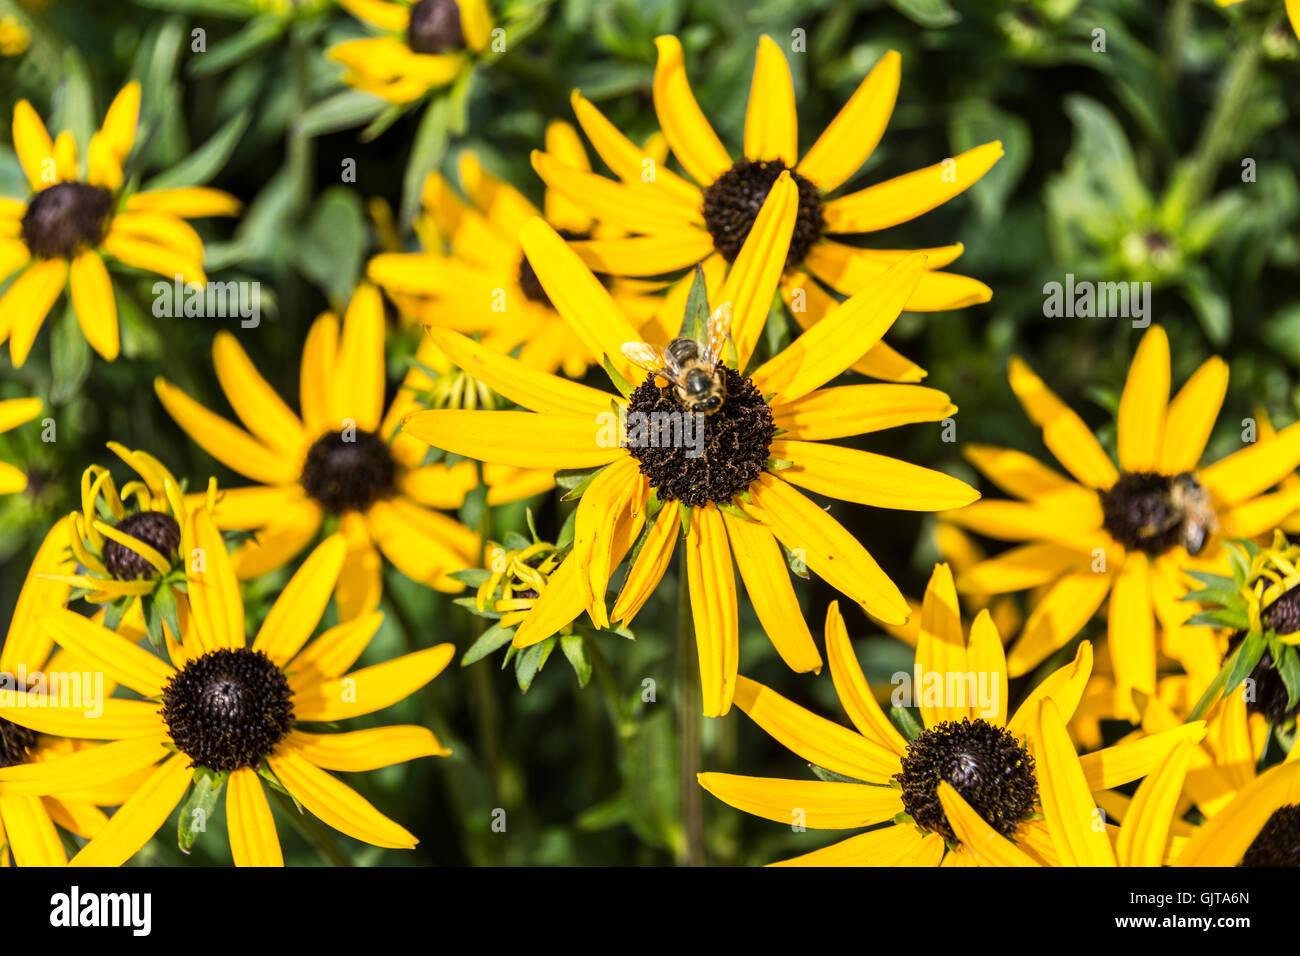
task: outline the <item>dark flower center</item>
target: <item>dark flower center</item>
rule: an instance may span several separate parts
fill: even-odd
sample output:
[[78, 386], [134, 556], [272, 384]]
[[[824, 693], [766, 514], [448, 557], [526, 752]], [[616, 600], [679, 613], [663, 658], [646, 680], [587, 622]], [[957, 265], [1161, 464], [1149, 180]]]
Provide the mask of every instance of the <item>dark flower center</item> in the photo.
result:
[[[117, 531], [147, 544], [165, 556], [175, 555], [179, 546], [181, 533], [178, 523], [171, 515], [156, 511], [139, 511], [126, 516], [116, 526]], [[153, 566], [141, 555], [116, 541], [108, 540], [104, 546], [102, 557], [107, 570], [116, 580], [129, 581], [147, 577], [156, 572]]]
[[[1294, 707], [1289, 704], [1289, 692], [1285, 682], [1278, 670], [1270, 651], [1266, 649], [1248, 677], [1254, 694], [1247, 702], [1247, 712], [1262, 714], [1271, 726], [1283, 726], [1291, 722], [1300, 712], [1300, 701]], [[1265, 626], [1276, 629], [1276, 625], [1270, 620], [1270, 612], [1295, 591], [1290, 591], [1264, 611]], [[1229, 638], [1228, 655], [1232, 654], [1244, 639], [1245, 632], [1238, 631]], [[1289, 610], [1295, 603], [1294, 597], [1288, 604]]]
[[1032, 756], [1005, 729], [983, 720], [963, 718], [962, 722], [947, 721], [934, 726], [913, 740], [901, 762], [903, 771], [894, 777], [901, 785], [904, 808], [918, 825], [953, 841], [957, 839], [938, 797], [938, 782], [946, 780], [995, 831], [1010, 838], [1020, 822], [1029, 814], [1039, 798]]
[[408, 32], [408, 45], [413, 52], [421, 54], [440, 54], [464, 49], [465, 43], [461, 21], [460, 9], [455, 0], [420, 0], [410, 8]]
[[358, 429], [328, 433], [315, 442], [308, 452], [300, 481], [307, 492], [331, 512], [363, 511], [376, 501], [389, 497], [395, 490], [396, 466], [387, 443], [375, 433]]
[[[0, 717], [0, 769], [26, 763], [36, 744], [36, 732]], [[13, 675], [6, 672], [0, 674], [0, 687], [21, 690]]]
[[1254, 867], [1300, 867], [1300, 806], [1288, 805], [1279, 808], [1272, 814], [1243, 856], [1242, 865]]
[[1266, 626], [1283, 635], [1300, 631], [1300, 587], [1293, 587], [1275, 600], [1263, 611], [1263, 621]]
[[[715, 247], [730, 262], [737, 257], [774, 183], [787, 168], [782, 160], [755, 160], [741, 159], [704, 190], [703, 214], [706, 226], [713, 239]], [[798, 189], [798, 212], [786, 260], [786, 269], [802, 261], [813, 244], [821, 236], [824, 224], [823, 206], [820, 192], [814, 184], [791, 169], [791, 175]]]
[[1170, 497], [1175, 478], [1153, 473], [1123, 473], [1108, 491], [1099, 492], [1103, 508], [1103, 526], [1108, 533], [1128, 550], [1140, 550], [1152, 556], [1160, 556], [1180, 543], [1186, 514]]
[[771, 410], [750, 380], [719, 363], [715, 371], [721, 378], [724, 394], [721, 406], [711, 414], [691, 413], [678, 399], [675, 385], [657, 386], [653, 373], [631, 394], [628, 410], [628, 449], [662, 502], [677, 500], [689, 506], [701, 506], [710, 502], [727, 503], [759, 477], [765, 469], [774, 428]]
[[291, 692], [285, 676], [264, 653], [241, 648], [212, 651], [189, 661], [164, 687], [162, 715], [175, 746], [192, 760], [192, 765], [219, 771], [231, 771], [245, 767], [256, 767], [291, 730], [294, 724]]
[[30, 203], [22, 219], [21, 228], [24, 242], [36, 258], [69, 258], [85, 248], [97, 245], [105, 236], [112, 206], [112, 196], [108, 190], [78, 182], [63, 182], [48, 187], [37, 194]]

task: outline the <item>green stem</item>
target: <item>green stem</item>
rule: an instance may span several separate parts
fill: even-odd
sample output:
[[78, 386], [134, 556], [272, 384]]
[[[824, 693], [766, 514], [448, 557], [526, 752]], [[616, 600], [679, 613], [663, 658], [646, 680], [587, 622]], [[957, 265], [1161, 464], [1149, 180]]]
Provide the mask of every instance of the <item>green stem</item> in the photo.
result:
[[339, 848], [331, 833], [322, 822], [310, 814], [302, 812], [290, 797], [271, 787], [264, 787], [265, 791], [279, 807], [294, 829], [330, 864], [337, 867], [349, 867], [353, 865], [348, 855]]
[[679, 743], [679, 792], [683, 826], [683, 840], [679, 852], [679, 862], [687, 866], [698, 866], [704, 863], [702, 790], [696, 778], [701, 769], [701, 709], [702, 692], [687, 573], [685, 547], [680, 548], [679, 564], [678, 642], [677, 646], [678, 686], [676, 695]]

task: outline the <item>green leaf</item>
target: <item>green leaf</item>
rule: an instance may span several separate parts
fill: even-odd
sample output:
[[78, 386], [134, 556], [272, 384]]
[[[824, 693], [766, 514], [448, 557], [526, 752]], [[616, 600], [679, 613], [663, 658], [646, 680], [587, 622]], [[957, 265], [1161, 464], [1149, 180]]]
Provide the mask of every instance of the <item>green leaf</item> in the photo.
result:
[[891, 6], [920, 26], [927, 28], [941, 28], [950, 26], [960, 21], [960, 14], [945, 0], [889, 0]]
[[920, 736], [924, 729], [909, 709], [892, 705], [890, 712], [890, 716], [896, 726], [906, 739], [910, 741]]
[[625, 398], [630, 397], [635, 389], [611, 363], [608, 356], [604, 356], [602, 362], [603, 367], [610, 379], [612, 383]]
[[[91, 80], [85, 61], [74, 46], [65, 46], [63, 55], [61, 80], [55, 96], [51, 120], [52, 131], [67, 130], [73, 134], [78, 145], [84, 150], [95, 130], [93, 91]], [[81, 162], [84, 169], [86, 160], [83, 152]]]
[[155, 190], [204, 185], [210, 181], [226, 164], [247, 128], [251, 118], [251, 109], [244, 109], [231, 118], [210, 138], [199, 148], [164, 172], [146, 182], [142, 188], [146, 190]]
[[1250, 624], [1248, 616], [1244, 609], [1218, 609], [1199, 613], [1190, 617], [1184, 623], [1188, 626], [1208, 626], [1218, 628], [1227, 628], [1235, 630], [1243, 630], [1249, 628]]
[[388, 105], [385, 101], [371, 94], [358, 90], [348, 89], [328, 97], [314, 104], [302, 113], [297, 122], [296, 131], [299, 135], [309, 138], [356, 127], [374, 120], [385, 111]]
[[472, 588], [477, 588], [487, 581], [491, 576], [492, 572], [486, 569], [480, 569], [476, 568], [452, 572], [448, 575], [456, 580], [461, 582]]
[[70, 299], [51, 332], [51, 381], [49, 401], [52, 406], [61, 406], [78, 393], [90, 372], [93, 362], [91, 349], [82, 332]]
[[705, 341], [710, 313], [705, 276], [701, 265], [697, 263], [689, 292], [679, 337], [693, 339], [700, 342]]
[[1288, 709], [1295, 707], [1300, 700], [1300, 655], [1294, 645], [1283, 645], [1279, 653], [1274, 653], [1274, 665], [1282, 679], [1288, 693]]
[[823, 768], [814, 764], [809, 764], [810, 770], [820, 779], [827, 782], [836, 782], [860, 784], [865, 785], [863, 781]]
[[340, 309], [346, 305], [359, 277], [369, 239], [366, 216], [358, 190], [341, 185], [334, 185], [324, 190], [315, 201], [311, 219], [295, 244], [295, 261], [300, 270], [323, 290], [334, 304]]
[[516, 659], [516, 678], [521, 691], [527, 693], [535, 677], [540, 671], [553, 651], [557, 641], [557, 637], [553, 636], [521, 650]]
[[190, 78], [199, 78], [212, 75], [241, 62], [275, 43], [284, 33], [290, 21], [274, 16], [260, 16], [249, 21], [241, 30], [213, 45], [206, 53], [194, 54], [187, 68]]
[[448, 140], [448, 125], [449, 101], [444, 95], [433, 99], [426, 108], [411, 147], [403, 180], [401, 215], [404, 222], [412, 221], [420, 208], [425, 179], [440, 163], [446, 151]]
[[592, 672], [592, 664], [587, 649], [584, 637], [578, 634], [560, 636], [560, 645], [563, 652], [576, 674], [581, 687], [586, 687], [590, 680]]
[[176, 642], [181, 642], [181, 635], [177, 603], [172, 586], [167, 582], [158, 587], [154, 593], [152, 602], [161, 620]]
[[1223, 690], [1225, 696], [1239, 686], [1258, 664], [1266, 648], [1265, 636], [1257, 632], [1249, 632], [1234, 655], [1232, 666], [1228, 673]]
[[494, 624], [478, 638], [464, 654], [460, 662], [462, 667], [468, 666], [482, 659], [511, 641], [514, 635], [514, 628], [503, 628], [498, 624]]
[[229, 773], [214, 771], [204, 767], [195, 767], [193, 777], [193, 782], [186, 800], [181, 807], [178, 826], [178, 846], [187, 856], [201, 833], [205, 832], [215, 810], [218, 798]]

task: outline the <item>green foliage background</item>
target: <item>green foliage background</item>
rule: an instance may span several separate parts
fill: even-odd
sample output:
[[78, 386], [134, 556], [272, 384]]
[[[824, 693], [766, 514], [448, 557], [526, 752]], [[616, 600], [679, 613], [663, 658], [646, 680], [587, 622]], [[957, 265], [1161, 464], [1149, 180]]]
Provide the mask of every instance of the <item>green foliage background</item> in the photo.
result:
[[[93, 358], [71, 315], [55, 310], [24, 369], [0, 356], [0, 398], [41, 395], [57, 425], [57, 442], [44, 444], [35, 425], [0, 436], [0, 456], [29, 468], [30, 491], [0, 499], [0, 614], [8, 615], [32, 553], [51, 521], [74, 507], [81, 469], [108, 460], [107, 439], [150, 450], [196, 485], [215, 473], [224, 486], [243, 483], [188, 442], [155, 400], [151, 380], [162, 373], [216, 410], [225, 410], [209, 357], [213, 333], [230, 327], [280, 393], [294, 400], [300, 347], [309, 323], [323, 308], [340, 306], [375, 245], [364, 204], [375, 196], [406, 212], [429, 159], [451, 171], [462, 148], [540, 201], [528, 158], [551, 117], [571, 118], [568, 93], [578, 87], [638, 142], [656, 129], [650, 93], [656, 34], [681, 36], [696, 94], [726, 144], [739, 144], [756, 40], [766, 32], [788, 49], [793, 30], [805, 30], [807, 53], [791, 55], [803, 144], [810, 144], [885, 50], [901, 52], [904, 77], [893, 122], [857, 181], [867, 183], [928, 165], [987, 139], [1002, 139], [1006, 157], [966, 195], [879, 238], [888, 247], [966, 244], [955, 269], [994, 288], [992, 303], [950, 314], [904, 314], [889, 339], [958, 404], [957, 443], [943, 443], [938, 426], [913, 426], [862, 444], [978, 481], [960, 457], [961, 441], [996, 442], [1046, 454], [1005, 383], [1008, 356], [1021, 354], [1113, 444], [1110, 422], [1138, 335], [1125, 320], [1045, 318], [1042, 285], [1066, 278], [1153, 282], [1152, 316], [1172, 337], [1175, 385], [1215, 351], [1231, 363], [1230, 392], [1208, 456], [1237, 448], [1244, 418], [1265, 407], [1278, 425], [1294, 420], [1300, 341], [1300, 186], [1300, 49], [1277, 0], [1250, 0], [1229, 9], [1194, 0], [888, 0], [716, 0], [518, 0], [495, 9], [521, 39], [432, 114], [385, 115], [363, 136], [378, 111], [342, 87], [323, 47], [361, 31], [353, 17], [323, 0], [275, 5], [243, 0], [55, 0], [42, 12], [5, 0], [0, 7], [33, 31], [28, 53], [0, 60], [0, 116], [24, 96], [57, 128], [89, 130], [128, 77], [143, 81], [145, 157], [158, 185], [212, 183], [247, 202], [242, 220], [202, 223], [213, 278], [260, 280], [265, 314], [258, 329], [239, 329], [237, 320], [153, 319], [149, 278], [119, 299], [125, 350], [114, 365]], [[497, 656], [446, 672], [424, 692], [383, 714], [385, 721], [429, 722], [455, 755], [348, 778], [370, 800], [421, 837], [413, 854], [378, 850], [337, 838], [335, 859], [361, 864], [644, 864], [673, 862], [682, 847], [673, 706], [677, 596], [672, 574], [637, 622], [635, 643], [605, 634], [595, 679], [583, 690], [558, 654], [523, 696]], [[367, 661], [446, 640], [469, 647], [473, 618], [387, 569], [384, 626]], [[834, 510], [908, 593], [920, 594], [935, 557], [928, 518], [837, 504]], [[737, 813], [702, 794], [709, 862], [762, 863], [829, 843], [832, 834], [799, 833]], [[704, 727], [704, 769], [806, 778], [809, 769], [736, 711]], [[742, 601], [742, 672], [832, 717], [840, 717], [828, 676], [794, 676], [780, 662]], [[849, 627], [873, 681], [910, 666], [910, 652], [851, 610]], [[0, 133], [0, 195], [25, 193], [6, 125]], [[815, 581], [796, 583], [817, 634], [831, 590]], [[279, 818], [288, 862], [313, 865], [324, 858]], [[417, 335], [390, 327], [391, 382], [401, 375]], [[171, 825], [137, 860], [180, 862]], [[229, 863], [223, 833], [199, 841], [192, 862]], [[555, 534], [568, 506], [534, 501], [543, 535]], [[493, 514], [496, 531], [525, 530], [520, 507]], [[249, 605], [265, 607], [285, 576], [259, 583]], [[340, 182], [344, 160], [356, 160], [357, 183]], [[494, 807], [506, 810], [506, 833], [492, 831]], [[192, 52], [193, 29], [205, 30], [206, 52]], [[656, 681], [657, 701], [642, 701], [643, 680]], [[1243, 182], [1243, 161], [1254, 160], [1255, 182]]]

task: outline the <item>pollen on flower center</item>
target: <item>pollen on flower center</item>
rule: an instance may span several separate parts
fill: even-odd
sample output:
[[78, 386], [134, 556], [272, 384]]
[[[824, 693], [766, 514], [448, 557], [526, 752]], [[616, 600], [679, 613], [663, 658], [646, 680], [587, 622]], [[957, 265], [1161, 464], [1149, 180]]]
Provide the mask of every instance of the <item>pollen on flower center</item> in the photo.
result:
[[256, 767], [292, 729], [294, 722], [291, 691], [286, 677], [264, 652], [242, 649], [220, 649], [192, 659], [171, 678], [163, 692], [163, 717], [172, 740], [180, 751], [191, 758], [192, 765], [219, 771], [231, 771], [244, 767]]
[[[735, 261], [773, 185], [787, 167], [782, 160], [757, 160], [741, 159], [705, 189], [702, 210], [706, 226], [718, 251], [729, 261]], [[786, 259], [786, 269], [802, 262], [815, 241], [821, 236], [824, 225], [823, 205], [819, 189], [812, 183], [791, 168], [790, 172], [798, 190], [798, 207], [797, 216]]]
[[[26, 763], [36, 744], [36, 732], [0, 717], [0, 769]], [[3, 674], [4, 680], [0, 682], [4, 686], [13, 687], [15, 683], [11, 674]]]
[[1300, 805], [1287, 805], [1275, 810], [1243, 856], [1242, 866], [1293, 867], [1300, 866]]
[[1165, 553], [1178, 544], [1182, 533], [1185, 513], [1169, 499], [1174, 479], [1159, 473], [1123, 473], [1109, 490], [1100, 492], [1103, 510], [1103, 525], [1106, 531], [1129, 550], [1140, 550], [1154, 557]]
[[353, 431], [327, 433], [313, 444], [309, 450], [302, 471], [301, 482], [306, 492], [335, 514], [352, 510], [363, 511], [376, 501], [389, 497], [395, 490], [396, 466], [387, 443], [375, 433], [358, 429]]
[[[171, 515], [156, 511], [139, 511], [126, 516], [116, 526], [117, 531], [147, 544], [165, 556], [175, 555], [180, 544], [181, 532], [178, 523]], [[154, 567], [141, 555], [116, 541], [107, 540], [102, 555], [106, 570], [117, 580], [128, 581], [144, 578], [154, 573]]]
[[441, 54], [464, 49], [465, 45], [459, 5], [453, 0], [420, 0], [409, 9], [408, 44], [413, 52], [421, 54]]
[[35, 258], [69, 258], [84, 249], [98, 244], [105, 236], [112, 206], [112, 196], [106, 189], [77, 182], [65, 182], [52, 185], [38, 193], [29, 204], [20, 224], [23, 240]]
[[[628, 449], [662, 502], [677, 500], [689, 506], [701, 506], [710, 502], [726, 503], [760, 477], [766, 467], [770, 444], [775, 428], [770, 408], [749, 379], [719, 363], [715, 370], [722, 378], [725, 396], [722, 406], [710, 415], [690, 414], [677, 399], [674, 385], [658, 386], [652, 373], [631, 395], [628, 408]], [[668, 425], [647, 441], [634, 440], [634, 428], [637, 422], [649, 423], [651, 433], [657, 421]]]
[[981, 719], [964, 719], [942, 722], [922, 733], [908, 745], [907, 754], [901, 759], [902, 771], [894, 777], [901, 784], [903, 805], [916, 824], [953, 841], [957, 839], [938, 797], [938, 782], [946, 780], [989, 825], [1003, 836], [1010, 837], [1039, 800], [1033, 758], [1005, 729]]

